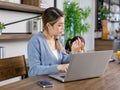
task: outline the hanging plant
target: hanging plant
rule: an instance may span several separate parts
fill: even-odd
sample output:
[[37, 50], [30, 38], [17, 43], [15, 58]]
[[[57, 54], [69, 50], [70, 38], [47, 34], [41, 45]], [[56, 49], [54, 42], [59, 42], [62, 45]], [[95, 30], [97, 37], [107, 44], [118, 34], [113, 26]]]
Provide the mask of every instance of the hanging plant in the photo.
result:
[[5, 24], [1, 22], [0, 23], [0, 35], [2, 35], [2, 30], [5, 29]]
[[5, 24], [1, 22], [0, 23], [0, 30], [6, 29], [5, 28]]

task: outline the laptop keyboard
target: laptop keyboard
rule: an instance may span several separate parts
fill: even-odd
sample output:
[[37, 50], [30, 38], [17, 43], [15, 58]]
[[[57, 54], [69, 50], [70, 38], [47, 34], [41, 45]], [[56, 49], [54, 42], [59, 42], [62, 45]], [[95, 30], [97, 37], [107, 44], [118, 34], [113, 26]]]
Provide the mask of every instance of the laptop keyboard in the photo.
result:
[[67, 73], [59, 73], [59, 75], [61, 78], [65, 78], [66, 74]]
[[65, 75], [59, 77], [64, 78], [65, 78]]

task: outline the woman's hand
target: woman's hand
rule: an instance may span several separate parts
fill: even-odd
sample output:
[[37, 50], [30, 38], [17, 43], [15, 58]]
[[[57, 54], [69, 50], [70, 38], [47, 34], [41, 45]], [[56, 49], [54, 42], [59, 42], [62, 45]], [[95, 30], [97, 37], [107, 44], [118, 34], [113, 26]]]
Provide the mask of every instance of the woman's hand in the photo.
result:
[[70, 64], [61, 64], [57, 66], [58, 71], [63, 72], [67, 72], [69, 65]]

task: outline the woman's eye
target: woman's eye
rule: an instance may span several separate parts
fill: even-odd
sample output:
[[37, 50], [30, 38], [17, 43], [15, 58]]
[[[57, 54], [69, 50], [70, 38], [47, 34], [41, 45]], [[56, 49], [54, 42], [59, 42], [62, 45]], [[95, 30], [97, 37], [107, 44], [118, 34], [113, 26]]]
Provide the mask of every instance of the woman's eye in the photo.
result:
[[63, 25], [58, 25], [59, 27]]

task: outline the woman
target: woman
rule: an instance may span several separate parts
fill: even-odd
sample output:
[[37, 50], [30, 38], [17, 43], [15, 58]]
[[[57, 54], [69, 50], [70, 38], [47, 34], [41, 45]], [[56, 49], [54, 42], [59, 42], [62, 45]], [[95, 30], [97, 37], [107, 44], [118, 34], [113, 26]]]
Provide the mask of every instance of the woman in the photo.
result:
[[[46, 9], [42, 15], [43, 23], [43, 25], [44, 29], [42, 33], [40, 32], [31, 38], [28, 44], [28, 49], [27, 47], [28, 53], [28, 59], [30, 68], [29, 69], [29, 76], [44, 75], [57, 72], [66, 72], [68, 68], [69, 64], [70, 56], [72, 55], [67, 55], [62, 47], [62, 41], [60, 36], [63, 34], [64, 30], [64, 16], [63, 12], [56, 8], [52, 7]], [[81, 42], [78, 40], [73, 47], [72, 51], [75, 52], [77, 52], [74, 49], [79, 47], [75, 47]]]
[[80, 53], [84, 52], [85, 42], [84, 38], [80, 36], [76, 36], [71, 39], [68, 39], [65, 46], [66, 53], [70, 54], [71, 53], [71, 49], [73, 44], [76, 40], [80, 39], [81, 43], [82, 44], [78, 46], [80, 46], [78, 50], [77, 48], [77, 52], [82, 52]]

